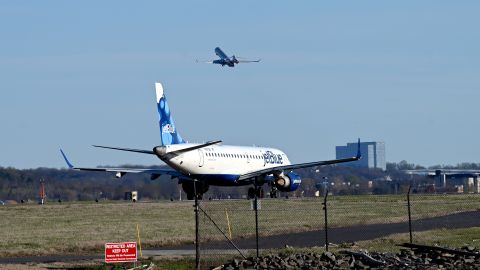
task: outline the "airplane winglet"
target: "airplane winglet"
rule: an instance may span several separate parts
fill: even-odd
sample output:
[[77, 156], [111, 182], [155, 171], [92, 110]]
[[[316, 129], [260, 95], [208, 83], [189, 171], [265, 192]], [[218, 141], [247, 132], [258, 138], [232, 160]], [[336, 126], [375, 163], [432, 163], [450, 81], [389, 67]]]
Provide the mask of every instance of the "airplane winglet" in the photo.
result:
[[60, 151], [65, 161], [70, 169], [74, 168], [74, 167], [67, 158], [62, 149], [60, 149]]
[[361, 158], [361, 154], [360, 143], [360, 138], [358, 138], [357, 151], [357, 153], [356, 158], [359, 159]]

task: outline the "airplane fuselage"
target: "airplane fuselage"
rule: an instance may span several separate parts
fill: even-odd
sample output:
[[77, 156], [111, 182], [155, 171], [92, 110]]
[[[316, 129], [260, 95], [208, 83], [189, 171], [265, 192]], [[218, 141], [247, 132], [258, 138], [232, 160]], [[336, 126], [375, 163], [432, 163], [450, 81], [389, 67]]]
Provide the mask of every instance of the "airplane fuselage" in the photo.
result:
[[238, 63], [234, 57], [230, 58], [218, 47], [215, 48], [215, 53], [220, 59], [212, 61], [212, 63], [217, 64], [224, 66], [226, 65], [230, 67], [234, 67], [235, 63]]
[[214, 60], [213, 63], [215, 64], [219, 64], [223, 66], [228, 65], [226, 66], [233, 67], [234, 67], [234, 62], [227, 59], [221, 59], [217, 60]]
[[[221, 145], [214, 145], [206, 147], [180, 155], [161, 159], [169, 166], [185, 174], [209, 183], [210, 184], [230, 186], [228, 185], [238, 185], [237, 180], [240, 175], [260, 170], [278, 166], [291, 164], [286, 154], [280, 150], [274, 148]], [[175, 145], [167, 145], [166, 153], [198, 145], [196, 144], [177, 144]]]

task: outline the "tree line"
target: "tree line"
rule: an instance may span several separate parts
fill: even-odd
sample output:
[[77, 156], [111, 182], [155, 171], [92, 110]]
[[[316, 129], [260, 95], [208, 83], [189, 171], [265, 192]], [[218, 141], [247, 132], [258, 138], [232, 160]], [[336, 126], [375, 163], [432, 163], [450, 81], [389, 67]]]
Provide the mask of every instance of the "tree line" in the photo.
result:
[[[44, 179], [47, 201], [109, 200], [116, 200], [123, 199], [126, 191], [139, 191], [140, 200], [175, 200], [186, 197], [176, 179], [174, 180], [167, 176], [163, 176], [153, 181], [148, 174], [127, 174], [119, 179], [115, 178], [113, 173], [97, 172], [87, 172], [62, 169], [45, 168], [29, 169], [20, 169], [0, 167], [0, 200], [35, 201], [40, 198], [40, 180]], [[398, 185], [411, 181], [412, 176], [404, 174], [401, 170], [414, 169], [422, 169], [426, 167], [402, 161], [398, 163], [387, 163], [387, 171], [362, 168], [352, 168], [341, 166], [328, 166], [303, 169], [297, 171], [302, 177], [302, 186], [289, 196], [312, 196], [319, 190], [326, 187], [327, 183], [329, 189], [338, 194], [385, 194], [398, 192]], [[210, 187], [209, 191], [203, 198], [241, 198], [247, 194], [247, 187]], [[431, 169], [480, 169], [480, 163], [462, 163], [455, 166], [448, 165], [431, 167]], [[263, 188], [268, 192], [268, 185]], [[423, 181], [430, 181], [426, 177]], [[137, 168], [147, 168], [141, 166]]]

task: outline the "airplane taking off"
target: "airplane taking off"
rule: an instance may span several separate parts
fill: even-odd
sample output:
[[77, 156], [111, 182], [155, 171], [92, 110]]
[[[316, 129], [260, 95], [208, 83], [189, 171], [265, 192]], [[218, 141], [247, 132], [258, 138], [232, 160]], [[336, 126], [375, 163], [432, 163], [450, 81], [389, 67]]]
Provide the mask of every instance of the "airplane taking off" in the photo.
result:
[[167, 164], [170, 168], [160, 169], [116, 168], [86, 168], [73, 166], [61, 149], [60, 151], [69, 168], [76, 170], [114, 172], [118, 179], [128, 173], [143, 173], [150, 174], [152, 181], [162, 175], [169, 175], [172, 179], [177, 178], [189, 200], [194, 199], [195, 195], [194, 181], [196, 181], [197, 198], [201, 198], [211, 185], [215, 186], [241, 186], [255, 184], [258, 189], [250, 189], [248, 194], [258, 194], [262, 185], [267, 183], [271, 188], [270, 197], [277, 197], [277, 191], [286, 192], [296, 191], [302, 182], [300, 176], [292, 171], [296, 169], [355, 161], [361, 159], [360, 148], [360, 140], [358, 140], [357, 156], [349, 158], [296, 164], [291, 164], [286, 154], [280, 150], [273, 148], [222, 145], [220, 140], [200, 144], [188, 143], [180, 135], [174, 123], [161, 83], [155, 82], [156, 97], [159, 119], [161, 145], [155, 147], [151, 150], [145, 150], [93, 145], [96, 147], [154, 155]]
[[219, 64], [223, 66], [228, 65], [226, 66], [232, 67], [236, 66], [234, 64], [245, 63], [260, 62], [261, 60], [262, 59], [254, 60], [240, 60], [235, 57], [235, 55], [232, 55], [232, 57], [229, 57], [218, 47], [215, 48], [215, 54], [221, 59], [210, 61], [206, 61], [206, 63], [215, 64]]

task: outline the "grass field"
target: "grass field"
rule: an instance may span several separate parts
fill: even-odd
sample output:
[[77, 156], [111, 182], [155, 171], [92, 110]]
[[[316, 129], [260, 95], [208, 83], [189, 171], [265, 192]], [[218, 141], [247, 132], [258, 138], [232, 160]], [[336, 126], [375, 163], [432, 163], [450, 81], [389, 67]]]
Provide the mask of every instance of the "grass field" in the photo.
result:
[[[363, 224], [393, 223], [408, 221], [408, 211], [406, 198], [403, 194], [396, 196], [343, 196], [331, 197], [327, 203], [328, 211], [328, 224], [330, 228], [337, 227], [345, 227]], [[323, 229], [324, 223], [323, 198], [314, 198], [313, 199], [291, 200], [280, 199], [274, 200], [262, 200], [259, 215], [259, 235], [270, 235]], [[233, 238], [253, 236], [255, 232], [254, 213], [251, 209], [251, 201], [213, 201], [202, 205], [205, 210], [224, 232], [228, 231], [227, 213], [229, 218], [231, 232]], [[480, 209], [480, 195], [476, 194], [469, 195], [421, 195], [412, 196], [411, 200], [412, 220], [445, 215], [466, 211], [472, 211]], [[207, 222], [205, 232], [202, 236], [204, 240], [219, 239], [224, 238]]]
[[[193, 202], [177, 202], [164, 201], [160, 202], [137, 203], [119, 202], [50, 203], [42, 206], [30, 204], [0, 206], [0, 256], [80, 254], [102, 254], [104, 243], [119, 241], [136, 241], [136, 224], [140, 225], [142, 246], [146, 248], [189, 243], [193, 243], [195, 230], [194, 221]], [[333, 227], [375, 223], [387, 223], [405, 221], [407, 217], [406, 200], [404, 196], [346, 196], [330, 198], [328, 205], [329, 217], [329, 226]], [[289, 200], [262, 200], [262, 208], [259, 212], [260, 228], [261, 234], [274, 234], [297, 231], [323, 229], [323, 215], [321, 199]], [[250, 208], [250, 202], [245, 200], [233, 201], [204, 201], [202, 207], [224, 231], [228, 229], [226, 215], [228, 214], [233, 238], [254, 235], [254, 215]], [[480, 195], [443, 195], [441, 196], [412, 196], [412, 217], [416, 219], [480, 209]], [[215, 240], [220, 235], [216, 233], [211, 236]], [[201, 224], [208, 224], [204, 216]]]

